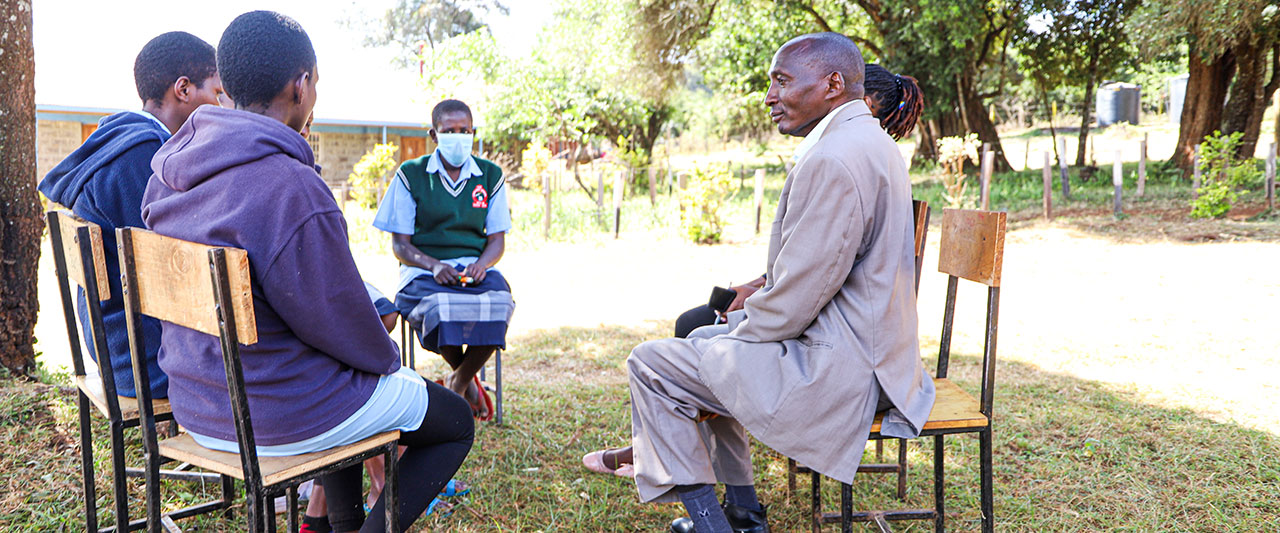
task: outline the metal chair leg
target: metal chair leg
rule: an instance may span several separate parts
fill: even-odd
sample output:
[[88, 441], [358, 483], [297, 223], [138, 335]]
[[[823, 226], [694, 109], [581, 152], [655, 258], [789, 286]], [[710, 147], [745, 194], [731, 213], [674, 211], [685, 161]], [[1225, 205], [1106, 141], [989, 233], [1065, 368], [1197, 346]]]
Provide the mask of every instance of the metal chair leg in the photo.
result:
[[221, 492], [221, 507], [223, 510], [223, 517], [229, 516], [230, 512], [230, 508], [235, 497], [233, 482], [233, 478], [223, 474], [220, 478]]
[[503, 425], [504, 411], [503, 397], [504, 393], [502, 379], [502, 350], [498, 349], [495, 353], [495, 380], [496, 412], [496, 416], [495, 420], [497, 425]]
[[907, 469], [907, 439], [898, 439], [898, 477], [897, 496], [900, 501], [905, 501], [906, 493]]
[[788, 496], [794, 496], [796, 488], [796, 461], [791, 458], [787, 458], [787, 478]]
[[265, 526], [264, 531], [267, 533], [277, 533], [277, 522], [275, 518], [275, 506], [274, 501], [275, 497], [268, 494], [264, 494], [262, 507], [263, 513], [263, 522]]
[[821, 510], [821, 495], [820, 476], [815, 470], [811, 474], [811, 509], [812, 533], [820, 533], [822, 517]]
[[80, 421], [81, 453], [86, 524], [86, 531], [96, 532], [98, 528], [94, 466], [93, 443], [89, 409], [92, 409], [87, 397], [82, 390], [79, 394], [78, 405]]
[[293, 485], [288, 488], [287, 500], [289, 505], [287, 521], [287, 531], [290, 533], [299, 533], [300, 524], [298, 514], [298, 493], [297, 486]]
[[116, 532], [129, 532], [129, 523], [128, 500], [125, 471], [125, 466], [123, 432], [123, 424], [119, 422], [111, 422], [109, 425], [111, 434], [112, 446], [112, 460], [113, 464], [112, 475], [113, 479]]
[[851, 485], [846, 483], [841, 483], [841, 529], [842, 533], [852, 533], [852, 494]]
[[384, 486], [382, 495], [386, 517], [387, 530], [393, 532], [400, 532], [399, 517], [398, 471], [398, 442], [388, 443], [388, 449], [385, 454], [384, 469]]
[[994, 527], [992, 448], [992, 429], [988, 427], [979, 434], [980, 444], [981, 505], [983, 528], [983, 533], [993, 533]]
[[935, 515], [935, 533], [941, 533], [945, 532], [944, 477], [944, 436], [940, 435], [934, 437], [934, 477]]

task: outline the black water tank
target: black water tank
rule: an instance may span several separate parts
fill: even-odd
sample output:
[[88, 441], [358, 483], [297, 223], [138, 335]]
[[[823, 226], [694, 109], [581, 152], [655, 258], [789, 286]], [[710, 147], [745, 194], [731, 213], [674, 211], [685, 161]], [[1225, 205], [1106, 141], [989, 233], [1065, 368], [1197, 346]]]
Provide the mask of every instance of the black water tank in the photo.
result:
[[1139, 86], [1131, 84], [1118, 82], [1105, 84], [1099, 88], [1096, 98], [1096, 113], [1099, 127], [1103, 127], [1120, 122], [1128, 122], [1134, 125], [1139, 123], [1140, 100], [1141, 94]]

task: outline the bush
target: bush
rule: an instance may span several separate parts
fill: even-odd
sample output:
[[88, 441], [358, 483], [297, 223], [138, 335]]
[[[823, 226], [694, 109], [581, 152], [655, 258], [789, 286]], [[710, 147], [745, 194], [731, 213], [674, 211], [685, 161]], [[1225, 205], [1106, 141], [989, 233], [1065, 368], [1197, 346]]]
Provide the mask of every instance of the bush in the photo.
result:
[[701, 244], [711, 244], [718, 243], [722, 236], [724, 224], [719, 212], [732, 196], [734, 191], [732, 175], [726, 166], [713, 164], [707, 167], [696, 169], [689, 178], [686, 189], [680, 192], [680, 202], [682, 207], [681, 222], [686, 235], [691, 241]]
[[349, 175], [348, 182], [351, 186], [351, 198], [364, 207], [371, 209], [376, 208], [379, 198], [379, 193], [383, 190], [382, 183], [398, 166], [396, 155], [399, 149], [397, 145], [389, 143], [385, 144], [377, 144], [358, 161]]
[[942, 182], [946, 191], [944, 198], [950, 208], [960, 208], [965, 207], [964, 195], [967, 187], [964, 166], [967, 160], [978, 162], [978, 150], [981, 144], [976, 134], [971, 134], [965, 137], [956, 136], [939, 138], [937, 142], [939, 155], [938, 159], [942, 172]]
[[1196, 190], [1197, 197], [1189, 202], [1191, 209], [1190, 216], [1194, 218], [1218, 218], [1227, 214], [1239, 196], [1237, 189], [1257, 182], [1262, 177], [1255, 163], [1250, 159], [1236, 160], [1234, 155], [1242, 141], [1243, 133], [1239, 131], [1227, 136], [1216, 130], [1213, 135], [1208, 136], [1200, 146], [1200, 163], [1202, 171], [1202, 186]]
[[549, 170], [553, 155], [547, 147], [539, 141], [531, 144], [521, 153], [522, 160], [519, 170], [523, 177], [522, 184], [526, 188], [541, 194], [543, 178], [548, 175]]

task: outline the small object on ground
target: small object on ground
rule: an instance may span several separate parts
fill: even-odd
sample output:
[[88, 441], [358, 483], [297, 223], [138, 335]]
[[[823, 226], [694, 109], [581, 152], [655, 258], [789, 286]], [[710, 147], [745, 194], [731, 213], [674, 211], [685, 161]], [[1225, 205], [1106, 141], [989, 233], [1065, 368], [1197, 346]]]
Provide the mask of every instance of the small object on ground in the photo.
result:
[[468, 484], [459, 481], [455, 479], [449, 480], [444, 489], [440, 494], [440, 496], [447, 497], [459, 497], [464, 496], [470, 493], [471, 489]]

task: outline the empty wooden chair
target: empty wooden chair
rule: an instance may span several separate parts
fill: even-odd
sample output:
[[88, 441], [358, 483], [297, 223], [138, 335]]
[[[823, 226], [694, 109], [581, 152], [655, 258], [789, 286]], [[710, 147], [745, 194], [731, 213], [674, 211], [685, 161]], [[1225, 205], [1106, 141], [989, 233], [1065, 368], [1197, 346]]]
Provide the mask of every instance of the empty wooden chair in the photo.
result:
[[[143, 343], [138, 325], [141, 314], [219, 337], [240, 454], [205, 449], [187, 434], [157, 442], [154, 425], [143, 424], [144, 441], [148, 465], [166, 458], [176, 459], [244, 481], [248, 495], [249, 532], [276, 531], [273, 499], [287, 493], [289, 503], [288, 530], [298, 532], [297, 486], [304, 481], [351, 466], [378, 455], [385, 455], [386, 481], [384, 493], [388, 531], [399, 531], [396, 489], [398, 431], [385, 432], [352, 444], [318, 452], [286, 457], [258, 457], [238, 346], [257, 343], [248, 257], [244, 250], [191, 243], [131, 227], [117, 230], [125, 300], [135, 372], [146, 372], [146, 367], [137, 363]], [[159, 481], [149, 474], [147, 481], [148, 524], [152, 531], [160, 531]], [[142, 419], [150, 423], [152, 412], [141, 388], [138, 401]]]
[[[125, 466], [124, 429], [139, 426], [140, 420], [136, 399], [117, 395], [115, 376], [109, 360], [99, 365], [100, 375], [89, 374], [81, 340], [71, 283], [78, 285], [85, 294], [85, 312], [89, 322], [88, 338], [96, 354], [109, 354], [100, 301], [108, 301], [111, 297], [101, 228], [66, 211], [53, 210], [46, 215], [73, 365], [74, 381], [77, 386], [86, 531], [99, 531], [94, 470], [94, 451], [90, 412], [96, 408], [107, 420], [111, 440], [112, 476], [116, 524], [100, 531], [129, 531], [145, 527], [145, 518], [130, 522], [125, 475], [142, 475], [142, 470]], [[232, 501], [231, 483], [229, 477], [223, 481], [221, 499], [170, 513], [171, 518], [180, 518], [227, 507]], [[154, 420], [172, 420], [168, 399], [157, 399], [149, 403]], [[220, 480], [216, 474], [164, 471], [159, 475], [187, 479]]]

